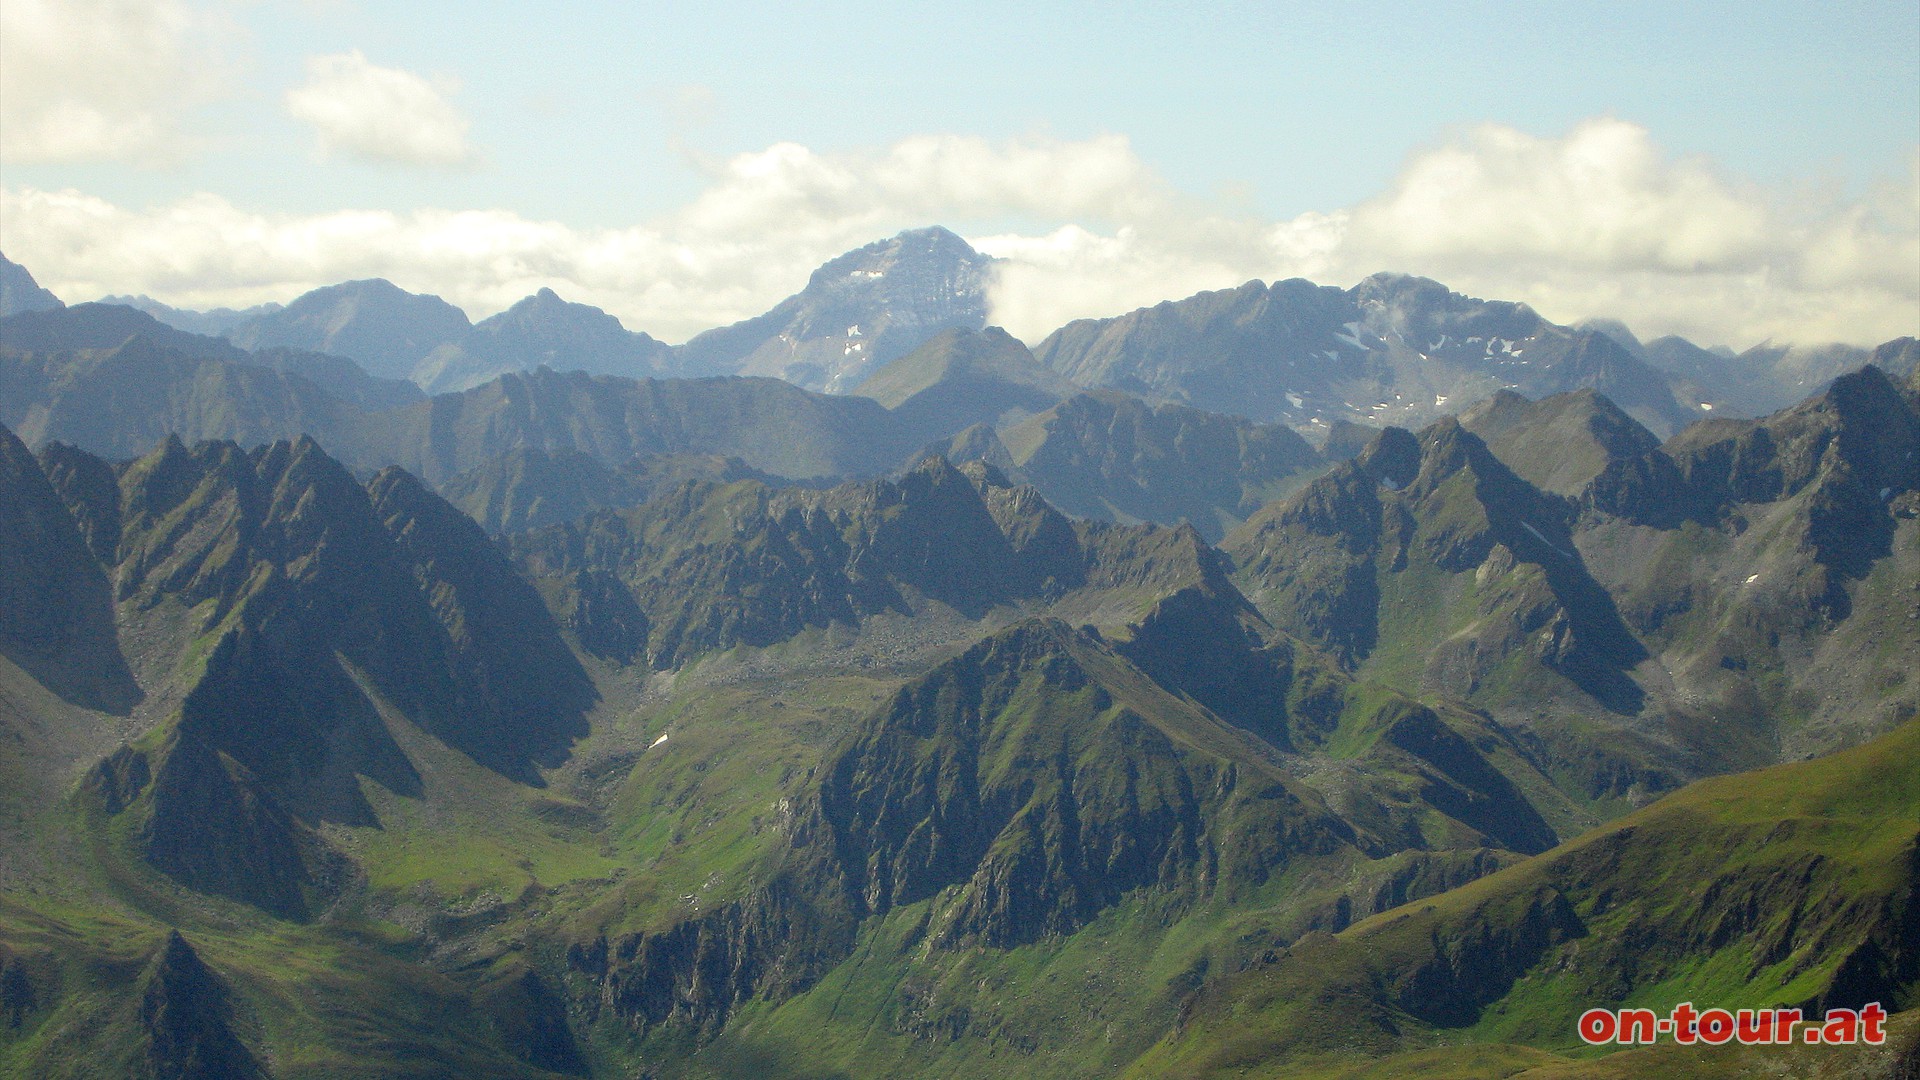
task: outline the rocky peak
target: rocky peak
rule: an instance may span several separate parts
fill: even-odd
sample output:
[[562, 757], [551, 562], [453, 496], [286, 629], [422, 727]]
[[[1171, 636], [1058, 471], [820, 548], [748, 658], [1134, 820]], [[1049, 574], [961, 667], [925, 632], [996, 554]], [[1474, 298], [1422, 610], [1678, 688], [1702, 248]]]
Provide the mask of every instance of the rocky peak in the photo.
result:
[[681, 348], [681, 360], [693, 371], [775, 376], [816, 391], [847, 392], [881, 366], [904, 355], [946, 328], [977, 330], [985, 326], [990, 260], [946, 229], [911, 230], [841, 255], [815, 270], [806, 288], [759, 317], [698, 335]]
[[264, 314], [233, 329], [228, 336], [236, 344], [248, 350], [277, 345], [343, 356], [358, 362], [369, 374], [407, 380], [420, 360], [440, 345], [461, 340], [471, 328], [464, 312], [436, 296], [408, 292], [383, 279], [367, 279], [328, 286], [306, 293], [279, 311]]

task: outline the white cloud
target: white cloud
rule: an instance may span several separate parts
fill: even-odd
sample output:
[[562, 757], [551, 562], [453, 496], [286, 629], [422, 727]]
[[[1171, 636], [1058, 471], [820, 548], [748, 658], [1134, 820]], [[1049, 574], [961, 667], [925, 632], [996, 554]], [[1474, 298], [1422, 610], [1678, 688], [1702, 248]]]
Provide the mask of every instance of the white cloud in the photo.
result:
[[1082, 316], [1111, 314], [1152, 301], [1155, 280], [1167, 283], [1166, 297], [1188, 288], [1224, 288], [1255, 278], [1306, 277], [1323, 283], [1349, 284], [1379, 269], [1422, 274], [1474, 295], [1527, 301], [1550, 318], [1568, 322], [1599, 316], [1620, 317], [1644, 336], [1678, 332], [1702, 342], [1742, 346], [1763, 339], [1873, 343], [1920, 330], [1920, 158], [1911, 177], [1852, 202], [1773, 193], [1727, 178], [1704, 162], [1667, 156], [1643, 127], [1598, 117], [1557, 138], [1541, 138], [1499, 125], [1484, 125], [1411, 157], [1387, 192], [1351, 207], [1274, 222], [1224, 219], [1183, 208], [1151, 207], [1129, 226], [1106, 235], [1066, 229], [1044, 243], [1021, 237], [995, 237], [982, 244], [1017, 260], [1002, 275], [996, 311], [1028, 335]]
[[285, 105], [289, 114], [315, 128], [322, 157], [340, 156], [363, 161], [417, 165], [456, 166], [471, 164], [476, 158], [466, 136], [471, 123], [447, 98], [458, 91], [458, 83], [441, 77], [431, 80], [413, 72], [374, 65], [358, 50], [346, 53], [312, 57], [307, 60], [307, 83], [286, 93]]
[[1643, 335], [1680, 332], [1705, 344], [1747, 345], [1762, 339], [1872, 343], [1920, 330], [1920, 171], [1858, 199], [1788, 197], [1726, 179], [1705, 163], [1665, 155], [1641, 127], [1602, 118], [1550, 139], [1488, 125], [1413, 156], [1388, 191], [1352, 206], [1272, 222], [1177, 193], [1120, 138], [995, 142], [960, 136], [917, 137], [869, 154], [824, 154], [790, 143], [708, 164], [709, 186], [680, 211], [627, 229], [585, 230], [502, 211], [344, 212], [305, 217], [260, 215], [207, 195], [153, 210], [133, 211], [78, 192], [6, 190], [0, 198], [1, 247], [67, 300], [138, 291], [184, 306], [247, 305], [355, 277], [385, 276], [406, 288], [440, 294], [479, 318], [545, 286], [616, 313], [630, 326], [672, 340], [759, 313], [800, 287], [826, 258], [902, 228], [940, 222], [971, 230], [978, 248], [1006, 259], [994, 295], [994, 318], [1031, 342], [1073, 317], [1109, 315], [1198, 291], [1296, 275], [1343, 286], [1383, 269], [1425, 274], [1468, 294], [1526, 301], [1554, 320], [1618, 316]]
[[225, 78], [219, 47], [231, 31], [223, 22], [176, 0], [8, 0], [0, 6], [0, 157], [21, 164], [98, 161], [163, 162], [181, 157], [192, 145], [181, 131], [182, 115], [217, 91]]

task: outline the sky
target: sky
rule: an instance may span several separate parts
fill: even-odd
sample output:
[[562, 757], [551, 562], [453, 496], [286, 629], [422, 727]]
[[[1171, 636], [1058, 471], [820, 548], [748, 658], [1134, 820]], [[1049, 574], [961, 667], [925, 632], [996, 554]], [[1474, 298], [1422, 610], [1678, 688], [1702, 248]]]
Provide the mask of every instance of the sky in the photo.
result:
[[480, 319], [545, 286], [670, 342], [761, 312], [800, 287], [821, 261], [901, 229], [941, 223], [1001, 259], [991, 317], [1031, 343], [1071, 318], [1105, 316], [1201, 290], [1296, 276], [1343, 287], [1380, 270], [1425, 274], [1472, 296], [1525, 301], [1557, 321], [1619, 317], [1644, 338], [1669, 333], [1740, 349], [1763, 340], [1870, 344], [1920, 330], [1920, 4], [1866, 3], [1315, 3], [636, 4], [362, 3], [354, 0], [0, 0], [0, 248], [68, 302], [135, 293], [194, 309], [287, 300], [326, 283], [377, 276], [449, 299]]

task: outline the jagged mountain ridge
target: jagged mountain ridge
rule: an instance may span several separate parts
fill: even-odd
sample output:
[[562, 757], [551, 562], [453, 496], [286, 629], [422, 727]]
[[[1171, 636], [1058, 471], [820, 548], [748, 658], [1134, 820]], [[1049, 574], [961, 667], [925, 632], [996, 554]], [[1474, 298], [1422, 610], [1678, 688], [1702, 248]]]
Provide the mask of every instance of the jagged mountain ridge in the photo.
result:
[[[1754, 346], [1743, 353], [1703, 349], [1675, 336], [1644, 343], [1616, 320], [1591, 320], [1576, 327], [1554, 327], [1522, 304], [1471, 300], [1424, 279], [1382, 272], [1344, 292], [1295, 281], [1205, 293], [1111, 319], [1081, 320], [1055, 331], [1035, 352], [1083, 386], [1108, 386], [1261, 420], [1285, 420], [1303, 428], [1351, 419], [1415, 426], [1476, 403], [1502, 387], [1536, 398], [1583, 387], [1598, 389], [1663, 437], [1701, 415], [1759, 416], [1776, 411], [1869, 360], [1898, 377], [1912, 365], [1915, 356], [1835, 344]], [[950, 232], [936, 227], [907, 231], [836, 258], [816, 271], [808, 287], [768, 312], [671, 349], [643, 333], [627, 331], [598, 309], [562, 301], [546, 288], [473, 328], [437, 297], [408, 293], [380, 279], [331, 285], [294, 300], [295, 312], [266, 304], [244, 311], [184, 312], [142, 297], [114, 297], [183, 330], [230, 336], [251, 348], [268, 341], [351, 357], [381, 376], [412, 379], [428, 391], [466, 389], [500, 373], [550, 366], [616, 375], [762, 374], [829, 392], [847, 392], [882, 366], [950, 327], [976, 331], [986, 322], [985, 285], [992, 263]], [[1235, 387], [1255, 387], [1255, 399], [1238, 402]], [[1211, 342], [1189, 354], [1179, 338]]]
[[[46, 463], [66, 505], [84, 509], [122, 620], [183, 633], [194, 643], [165, 676], [172, 688], [141, 720], [146, 732], [94, 768], [86, 785], [108, 815], [132, 815], [136, 848], [151, 865], [191, 888], [240, 900], [287, 917], [307, 917], [341, 887], [341, 857], [316, 829], [325, 822], [373, 822], [358, 776], [401, 793], [419, 790], [420, 776], [390, 735], [380, 708], [391, 708], [484, 767], [531, 783], [536, 762], [565, 745], [596, 695], [535, 596], [473, 522], [399, 470], [385, 471], [364, 487], [308, 439], [244, 452], [232, 444], [203, 443], [191, 449], [171, 438], [151, 455], [120, 467], [111, 488], [93, 482], [105, 466], [67, 448], [50, 448]], [[32, 495], [31, 476], [8, 483], [9, 499]], [[9, 642], [5, 654], [16, 663], [33, 660]]]
[[[1764, 421], [1720, 421], [1697, 426], [1661, 447], [1580, 395], [1533, 404], [1502, 402], [1479, 419], [1514, 423], [1493, 438], [1520, 468], [1555, 473], [1564, 463], [1541, 462], [1536, 450], [1571, 418], [1604, 421], [1619, 441], [1586, 457], [1575, 475], [1592, 474], [1571, 495], [1541, 491], [1517, 476], [1492, 447], [1450, 419], [1414, 435], [1389, 428], [1360, 456], [1258, 514], [1225, 542], [1241, 586], [1276, 626], [1335, 650], [1359, 675], [1459, 696], [1524, 731], [1569, 774], [1586, 774], [1594, 798], [1643, 797], [1690, 777], [1758, 764], [1885, 730], [1920, 700], [1906, 667], [1915, 655], [1906, 592], [1920, 570], [1912, 549], [1920, 422], [1915, 398], [1869, 367], [1836, 381], [1827, 393]], [[1601, 752], [1562, 726], [1584, 727], [1595, 710], [1635, 718], [1622, 741]], [[1877, 687], [1875, 708], [1864, 711], [1850, 689], [1863, 679]]]
[[[962, 460], [979, 456], [1010, 469], [1016, 464], [990, 432], [979, 433], [976, 447], [949, 437], [979, 415], [1011, 420], [1040, 409], [1018, 440], [1047, 496], [1081, 514], [1126, 520], [1193, 521], [1212, 538], [1266, 497], [1318, 467], [1316, 456], [1287, 430], [1167, 405], [1149, 411], [1109, 395], [1065, 410], [1047, 408], [1072, 387], [1031, 363], [1022, 346], [998, 331], [949, 332], [901, 362], [891, 411], [859, 396], [821, 396], [765, 379], [635, 380], [540, 371], [502, 376], [478, 388], [425, 400], [409, 383], [371, 378], [343, 358], [273, 349], [249, 354], [224, 341], [177, 332], [130, 308], [82, 304], [73, 309], [0, 320], [0, 417], [33, 443], [62, 440], [114, 457], [137, 456], [169, 432], [190, 439], [235, 439], [247, 445], [312, 434], [353, 467], [369, 471], [395, 463], [442, 485], [468, 473], [514, 474], [525, 501], [618, 507], [635, 501], [608, 488], [585, 501], [573, 478], [501, 464], [508, 456], [533, 453], [583, 462], [584, 477], [647, 455], [716, 454], [741, 458], [746, 467], [796, 480], [869, 475], [894, 469], [931, 440]], [[538, 475], [548, 492], [526, 486]], [[460, 499], [479, 497], [469, 483]]]

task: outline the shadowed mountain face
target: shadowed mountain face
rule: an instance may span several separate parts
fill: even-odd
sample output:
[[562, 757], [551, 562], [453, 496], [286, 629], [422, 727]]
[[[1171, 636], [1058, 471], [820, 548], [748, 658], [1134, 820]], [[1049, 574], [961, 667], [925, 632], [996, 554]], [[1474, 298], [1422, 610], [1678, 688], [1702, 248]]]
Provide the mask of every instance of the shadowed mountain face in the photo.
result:
[[343, 358], [273, 349], [248, 354], [227, 342], [175, 331], [128, 307], [89, 304], [61, 311], [28, 313], [0, 321], [0, 419], [33, 446], [56, 440], [115, 458], [136, 457], [170, 434], [187, 439], [231, 439], [250, 446], [305, 434], [324, 440], [344, 461], [369, 472], [397, 463], [438, 483], [518, 449], [586, 453], [613, 467], [641, 455], [719, 453], [791, 478], [871, 474], [898, 465], [925, 437], [910, 432], [871, 400], [822, 397], [770, 379], [638, 380], [539, 371], [505, 376], [472, 390], [428, 400], [409, 383], [372, 378]]
[[1570, 330], [1545, 321], [1524, 305], [1471, 299], [1421, 278], [1381, 274], [1347, 291], [1294, 280], [1197, 295], [1112, 319], [1077, 321], [1053, 333], [1034, 350], [1037, 359], [1082, 385], [1110, 387], [1210, 410], [1299, 425], [1347, 420], [1415, 427], [1508, 389], [1533, 397], [1582, 388], [1597, 389], [1656, 432], [1672, 433], [1699, 413], [1676, 402], [1664, 376], [1603, 333]]
[[[1226, 541], [1241, 586], [1275, 625], [1334, 650], [1365, 678], [1459, 695], [1565, 749], [1560, 725], [1601, 706], [1660, 728], [1687, 752], [1642, 745], [1611, 766], [1593, 762], [1595, 793], [1684, 776], [1771, 760], [1781, 746], [1831, 746], [1889, 726], [1920, 697], [1906, 666], [1913, 654], [1910, 603], [1897, 599], [1920, 567], [1910, 549], [1920, 430], [1914, 400], [1872, 367], [1837, 380], [1826, 394], [1763, 421], [1711, 421], [1661, 445], [1601, 400], [1578, 394], [1533, 403], [1501, 396], [1465, 418], [1490, 436], [1491, 446], [1450, 420], [1415, 436], [1389, 428], [1361, 456], [1258, 514]], [[1848, 705], [1861, 678], [1878, 687], [1873, 710]], [[1542, 492], [1501, 459], [1560, 490]], [[1581, 706], [1560, 696], [1575, 687], [1591, 701]]]
[[[1470, 698], [1498, 665], [1517, 655], [1557, 672], [1611, 709], [1636, 713], [1642, 695], [1625, 673], [1646, 656], [1583, 566], [1573, 543], [1571, 506], [1530, 486], [1498, 461], [1481, 440], [1449, 418], [1415, 437], [1391, 428], [1355, 461], [1342, 464], [1286, 502], [1271, 505], [1238, 530], [1226, 547], [1240, 565], [1244, 586], [1277, 624], [1310, 640], [1325, 642], [1357, 665], [1382, 652], [1406, 663], [1405, 650], [1419, 650], [1419, 666], [1401, 673], [1425, 685]], [[1440, 641], [1421, 620], [1386, 618], [1382, 611], [1408, 604], [1430, 609], [1450, 603], [1440, 582], [1464, 581], [1471, 574], [1473, 606], [1448, 616]]]
[[269, 1075], [232, 1031], [233, 1010], [228, 986], [204, 963], [177, 930], [169, 933], [144, 976], [138, 1014], [146, 1035], [145, 1075], [166, 1080], [248, 1080]]
[[878, 368], [906, 354], [944, 329], [978, 330], [985, 326], [989, 260], [949, 231], [938, 227], [904, 232], [836, 258], [815, 271], [806, 288], [760, 316], [698, 335], [680, 347], [680, 359], [689, 372], [774, 376], [810, 389], [837, 393], [851, 390]]
[[124, 715], [140, 696], [115, 636], [111, 589], [72, 516], [34, 458], [11, 432], [0, 426], [0, 652], [58, 695], [83, 707]]
[[[338, 412], [314, 401], [310, 390], [320, 390], [352, 408], [378, 411], [423, 400], [418, 387], [398, 379], [374, 379], [347, 358], [271, 347], [249, 354], [225, 340], [170, 328], [146, 313], [114, 304], [81, 304], [56, 311], [36, 311], [0, 321], [0, 370], [9, 374], [0, 409], [37, 438], [65, 438], [110, 455], [137, 455], [166, 433], [191, 438], [249, 438], [330, 433], [318, 411]], [[150, 432], [157, 437], [140, 447], [137, 438]]]
[[177, 350], [137, 336], [113, 347], [72, 352], [0, 353], [0, 418], [33, 445], [58, 440], [120, 460], [141, 454], [169, 435], [188, 439], [227, 438], [253, 445], [310, 433], [323, 437], [340, 436], [359, 411], [302, 376]]
[[[675, 666], [700, 653], [739, 645], [766, 646], [790, 638], [805, 628], [852, 622], [886, 611], [908, 613], [929, 599], [976, 617], [992, 606], [1025, 597], [1054, 597], [1085, 584], [1100, 562], [1099, 548], [1057, 511], [976, 465], [966, 474], [935, 456], [898, 479], [846, 485], [826, 491], [769, 488], [756, 482], [686, 484], [630, 511], [594, 514], [579, 522], [512, 537], [511, 548], [533, 577], [569, 580], [579, 599], [569, 600], [576, 621], [587, 619], [598, 584], [615, 581], [645, 615], [645, 657], [658, 667]], [[604, 636], [580, 622], [583, 641]]]
[[192, 356], [247, 363], [248, 352], [223, 339], [182, 331], [164, 323], [145, 312], [117, 304], [102, 302], [39, 310], [0, 320], [0, 346], [23, 352], [55, 353], [113, 349], [136, 337], [153, 345]]

